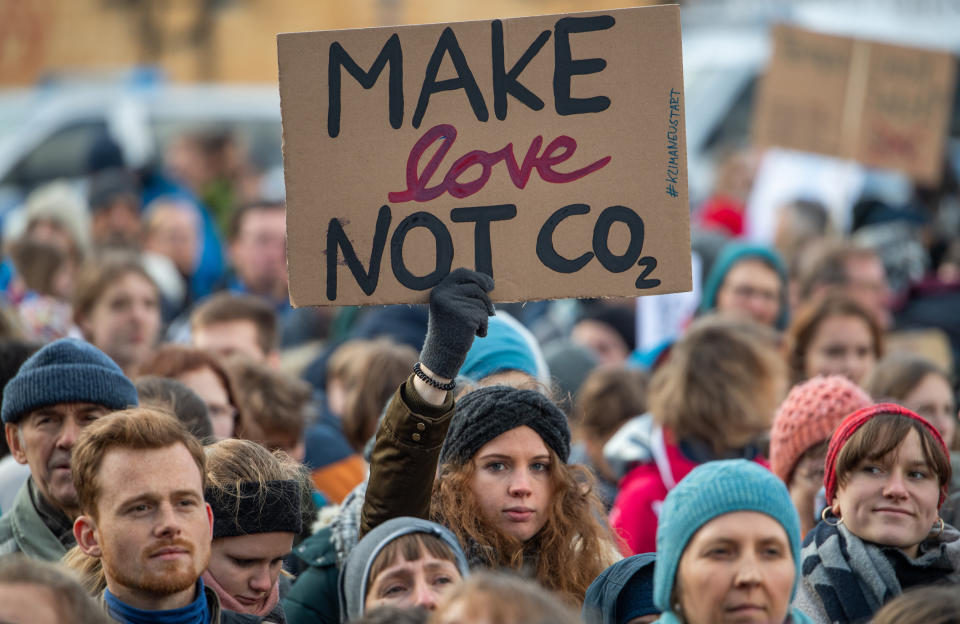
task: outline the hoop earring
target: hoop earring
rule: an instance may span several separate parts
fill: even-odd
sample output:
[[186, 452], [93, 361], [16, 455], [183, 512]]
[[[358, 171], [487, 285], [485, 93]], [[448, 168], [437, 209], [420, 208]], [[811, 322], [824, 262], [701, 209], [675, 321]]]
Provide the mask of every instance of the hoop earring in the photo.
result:
[[[828, 516], [828, 512], [832, 514], [832, 509], [829, 507], [825, 507], [821, 514], [821, 519], [828, 525], [834, 527], [838, 526], [843, 523], [843, 519], [835, 516]], [[831, 522], [829, 518], [833, 518], [836, 522]]]
[[931, 537], [939, 538], [943, 534], [945, 523], [943, 517], [938, 517], [938, 529], [936, 533]]

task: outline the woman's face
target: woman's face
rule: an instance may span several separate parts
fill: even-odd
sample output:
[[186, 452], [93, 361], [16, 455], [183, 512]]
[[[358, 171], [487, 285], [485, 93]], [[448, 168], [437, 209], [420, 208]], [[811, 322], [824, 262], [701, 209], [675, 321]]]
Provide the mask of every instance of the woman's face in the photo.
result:
[[601, 365], [622, 365], [630, 353], [629, 347], [615, 330], [605, 323], [592, 320], [582, 320], [573, 327], [571, 334], [572, 343], [588, 348], [595, 356]]
[[521, 426], [501, 434], [480, 448], [474, 456], [475, 470], [470, 481], [470, 487], [486, 520], [495, 525], [500, 531], [524, 542], [537, 534], [547, 521], [553, 494], [550, 471], [557, 468], [551, 466], [551, 455], [542, 439], [532, 428]]
[[872, 369], [876, 361], [875, 350], [872, 334], [866, 321], [856, 316], [834, 316], [825, 318], [816, 330], [805, 355], [805, 376], [809, 378], [819, 375], [839, 374], [844, 376], [860, 385]]
[[214, 539], [212, 543], [211, 555], [208, 571], [227, 594], [243, 606], [245, 613], [257, 613], [265, 607], [273, 588], [277, 582], [283, 559], [291, 550], [294, 534], [289, 532], [269, 532]]
[[878, 460], [864, 460], [847, 476], [846, 483], [838, 488], [832, 507], [833, 514], [840, 518], [851, 532], [864, 540], [882, 545], [898, 547], [909, 555], [914, 556], [921, 541], [929, 535], [937, 519], [940, 490], [938, 477], [924, 455], [919, 434], [912, 429], [906, 438], [887, 456]]
[[702, 526], [689, 542], [680, 560], [677, 571], [676, 588], [684, 621], [691, 624], [751, 623], [780, 624], [786, 619], [796, 572], [789, 541], [784, 528], [769, 515], [750, 511], [738, 511], [719, 516]]
[[460, 573], [455, 564], [451, 561], [434, 557], [422, 548], [421, 555], [416, 561], [409, 561], [399, 556], [391, 565], [383, 570], [376, 578], [372, 579], [365, 598], [364, 609], [368, 610], [381, 606], [392, 606], [400, 608], [419, 607], [432, 611], [436, 608], [443, 593], [452, 586], [462, 580]]
[[758, 259], [743, 259], [735, 264], [728, 272], [716, 296], [716, 308], [719, 312], [739, 314], [767, 326], [774, 326], [780, 314], [782, 284], [779, 276], [775, 269]]
[[220, 440], [233, 437], [237, 411], [229, 402], [229, 396], [219, 376], [207, 366], [181, 374], [178, 379], [196, 393], [207, 405], [215, 439]]
[[88, 340], [112, 358], [127, 372], [134, 371], [150, 353], [158, 338], [161, 323], [158, 292], [155, 286], [143, 276], [130, 271], [105, 289], [86, 317], [80, 321], [80, 326]]
[[957, 408], [953, 392], [947, 380], [935, 373], [929, 373], [903, 398], [903, 405], [928, 420], [940, 433], [945, 442], [949, 446], [953, 440], [957, 424]]

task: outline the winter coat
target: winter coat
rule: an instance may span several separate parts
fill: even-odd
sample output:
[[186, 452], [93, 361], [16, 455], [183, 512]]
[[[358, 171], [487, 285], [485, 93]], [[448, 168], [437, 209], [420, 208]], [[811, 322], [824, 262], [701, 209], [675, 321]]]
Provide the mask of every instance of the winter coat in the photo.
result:
[[379, 428], [371, 459], [370, 474], [360, 522], [360, 538], [380, 524], [392, 518], [402, 516], [429, 519], [432, 490], [442, 446], [454, 414], [453, 394], [449, 392], [443, 405], [435, 406], [424, 401], [413, 388], [413, 374], [399, 388], [391, 400]]
[[[647, 447], [644, 452], [649, 452], [652, 461], [641, 463], [628, 472], [620, 483], [620, 489], [610, 513], [610, 524], [624, 541], [623, 555], [628, 555], [656, 551], [656, 534], [660, 509], [667, 494], [675, 485], [700, 463], [689, 458], [683, 453], [678, 442], [674, 440], [670, 431], [654, 424], [651, 428]], [[754, 460], [766, 467], [767, 463], [763, 458], [758, 457]]]
[[336, 549], [332, 537], [332, 530], [329, 526], [322, 529], [296, 547], [295, 554], [308, 565], [298, 578], [282, 602], [288, 624], [339, 624], [340, 620], [337, 583], [339, 574]]
[[638, 592], [652, 607], [653, 581], [653, 567], [657, 557], [652, 553], [643, 553], [620, 561], [604, 570], [591, 584], [586, 593], [582, 613], [582, 619], [589, 624], [620, 624], [626, 614], [617, 612], [618, 602], [622, 593], [635, 575], [644, 571], [648, 585], [645, 592]]
[[67, 548], [46, 524], [33, 503], [31, 492], [35, 487], [31, 477], [21, 488], [14, 500], [13, 507], [0, 518], [0, 556], [21, 552], [32, 558], [55, 562], [59, 561], [67, 552]]

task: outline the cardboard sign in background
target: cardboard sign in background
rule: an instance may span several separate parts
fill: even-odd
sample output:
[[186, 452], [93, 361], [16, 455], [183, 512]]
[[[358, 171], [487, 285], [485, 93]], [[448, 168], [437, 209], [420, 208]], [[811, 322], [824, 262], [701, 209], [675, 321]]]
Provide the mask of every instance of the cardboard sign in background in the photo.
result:
[[920, 183], [937, 184], [942, 173], [942, 161], [953, 99], [956, 62], [951, 54], [823, 34], [781, 25], [774, 29], [774, 48], [772, 58], [760, 87], [753, 128], [753, 142], [762, 147], [775, 146], [830, 155], [859, 161], [865, 165], [900, 170]]
[[429, 291], [450, 269], [462, 266], [493, 272], [495, 301], [514, 301], [576, 296], [623, 296], [685, 291], [691, 286], [679, 7], [669, 6], [526, 18], [401, 27], [281, 34], [278, 43], [286, 189], [290, 296], [294, 306], [425, 302]]

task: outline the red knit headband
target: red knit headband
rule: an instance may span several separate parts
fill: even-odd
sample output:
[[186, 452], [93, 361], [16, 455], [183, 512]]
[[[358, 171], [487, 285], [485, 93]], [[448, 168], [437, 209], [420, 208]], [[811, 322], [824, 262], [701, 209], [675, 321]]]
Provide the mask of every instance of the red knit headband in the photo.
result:
[[[939, 432], [925, 419], [905, 407], [891, 403], [881, 403], [857, 410], [845, 418], [836, 429], [831, 438], [826, 458], [824, 481], [827, 505], [832, 505], [837, 486], [836, 463], [840, 451], [851, 437], [866, 423], [874, 417], [883, 414], [894, 414], [904, 416], [920, 422], [933, 436], [941, 448], [945, 456], [949, 457], [949, 452]], [[941, 487], [938, 509], [945, 501], [947, 484]]]

